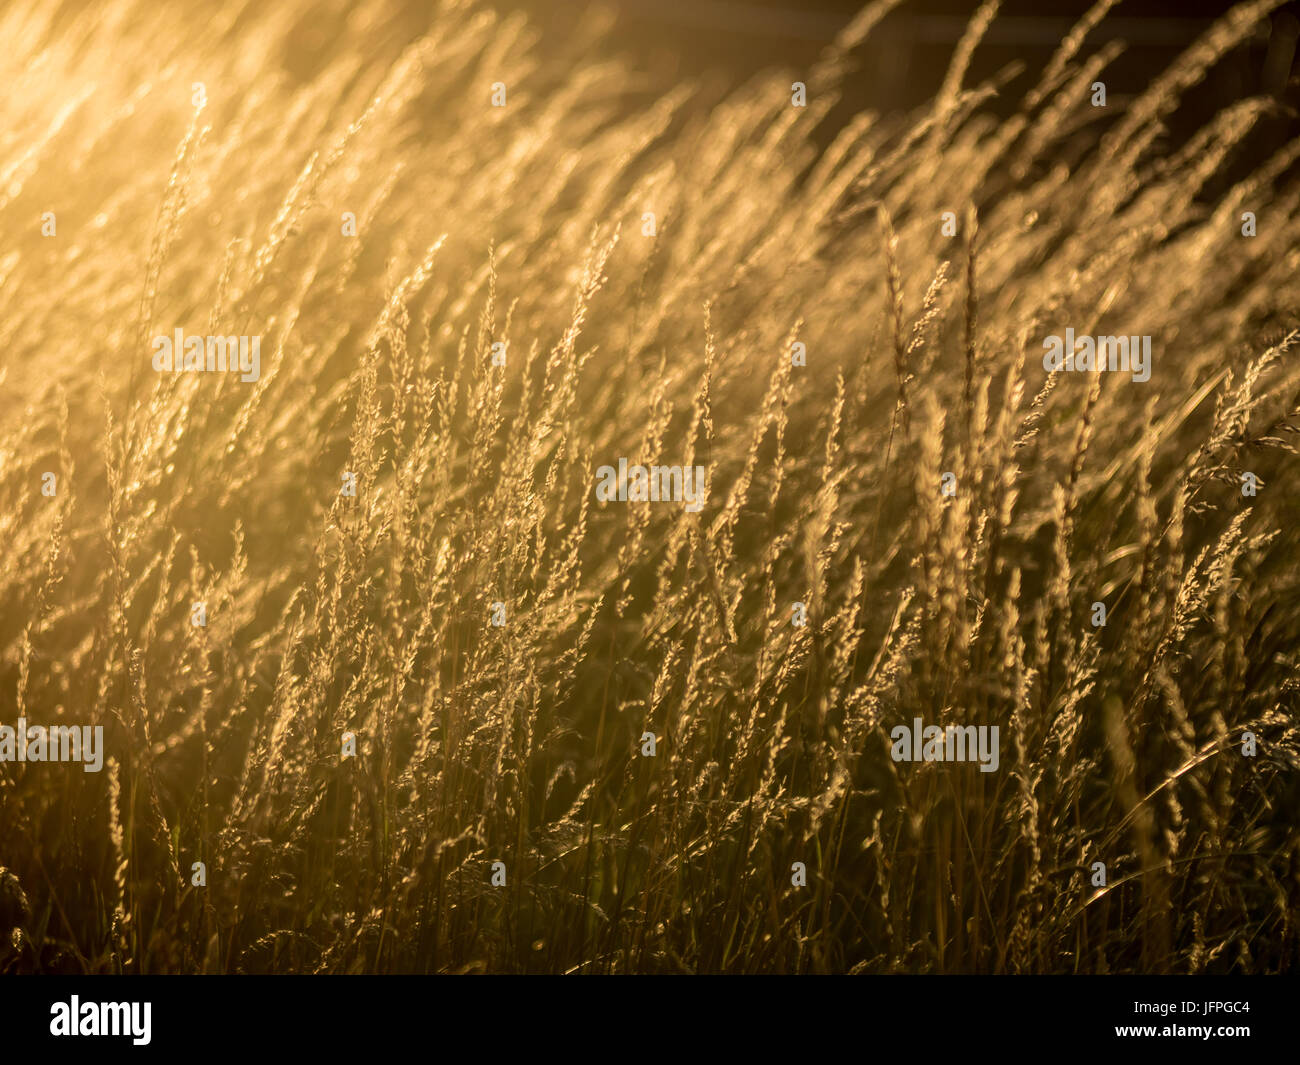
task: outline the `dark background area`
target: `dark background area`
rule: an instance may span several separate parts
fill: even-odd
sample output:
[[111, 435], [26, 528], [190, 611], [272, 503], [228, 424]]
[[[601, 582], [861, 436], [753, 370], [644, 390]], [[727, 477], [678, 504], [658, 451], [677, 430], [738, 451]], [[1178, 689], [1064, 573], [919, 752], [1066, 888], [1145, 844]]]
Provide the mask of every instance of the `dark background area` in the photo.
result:
[[[779, 66], [796, 73], [807, 70], [843, 26], [865, 5], [857, 0], [604, 0], [617, 15], [613, 43], [656, 80], [696, 76], [724, 92], [760, 69]], [[855, 57], [859, 67], [846, 84], [836, 120], [862, 110], [905, 111], [925, 104], [939, 87], [954, 50], [979, 0], [911, 0], [887, 16]], [[1093, 54], [1108, 40], [1123, 39], [1127, 49], [1102, 77], [1117, 115], [1125, 99], [1141, 91], [1219, 17], [1236, 6], [1229, 0], [1122, 0], [1087, 38], [1082, 54]], [[1170, 121], [1171, 138], [1182, 140], [1224, 106], [1252, 95], [1267, 95], [1300, 110], [1300, 90], [1294, 66], [1300, 30], [1300, 3], [1292, 2], [1266, 16], [1250, 43], [1221, 59], [1203, 83], [1185, 94], [1183, 105]], [[1091, 0], [1006, 0], [973, 58], [966, 85], [977, 84], [1018, 61], [1026, 71], [1007, 86], [993, 110], [1011, 111], [1079, 17], [1091, 7]], [[526, 9], [547, 38], [568, 35], [575, 19], [591, 6], [586, 0], [499, 0], [499, 9]], [[1293, 115], [1277, 124], [1268, 140], [1275, 143], [1300, 131]]]

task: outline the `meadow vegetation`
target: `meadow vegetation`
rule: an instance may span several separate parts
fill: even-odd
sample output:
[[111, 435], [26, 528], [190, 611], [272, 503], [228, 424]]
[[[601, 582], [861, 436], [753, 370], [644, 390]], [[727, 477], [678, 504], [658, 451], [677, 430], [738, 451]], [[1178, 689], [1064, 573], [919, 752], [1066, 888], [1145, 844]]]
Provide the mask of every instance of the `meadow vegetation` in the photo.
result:
[[[867, 7], [814, 69], [768, 71], [707, 104], [693, 83], [650, 87], [608, 48], [599, 15], [562, 47], [539, 49], [529, 21], [473, 0], [433, 3], [418, 35], [386, 0], [235, 4], [204, 13], [136, 0], [79, 8], [15, 0], [0, 19], [0, 721], [104, 726], [106, 766], [0, 764], [0, 970], [8, 972], [1270, 972], [1296, 967], [1300, 929], [1300, 551], [1296, 311], [1300, 288], [1300, 140], [1260, 154], [1251, 140], [1277, 104], [1242, 98], [1182, 145], [1161, 135], [1181, 99], [1281, 1], [1242, 3], [1136, 97], [1089, 103], [1119, 47], [1088, 44], [1103, 0], [1005, 110], [1007, 81], [972, 85], [966, 67], [997, 5], [981, 6], [934, 101], [913, 115], [858, 114], [827, 138], [823, 122], [885, 4]], [[1151, 376], [1043, 371], [1043, 338], [1064, 333], [1152, 336]], [[913, 722], [999, 727], [1000, 767], [891, 759], [889, 730]], [[186, 334], [261, 336], [260, 375], [154, 372], [150, 339]], [[706, 504], [596, 499], [597, 468], [619, 461], [707, 469]]]

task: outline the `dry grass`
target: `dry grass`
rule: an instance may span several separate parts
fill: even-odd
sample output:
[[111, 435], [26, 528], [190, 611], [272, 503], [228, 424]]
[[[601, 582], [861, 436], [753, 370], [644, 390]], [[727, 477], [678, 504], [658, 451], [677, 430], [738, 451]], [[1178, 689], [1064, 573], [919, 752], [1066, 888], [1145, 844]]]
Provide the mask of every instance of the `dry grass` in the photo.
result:
[[[981, 9], [932, 109], [899, 122], [863, 114], [822, 152], [811, 135], [875, 10], [870, 8], [816, 70], [764, 75], [707, 109], [688, 85], [657, 97], [600, 52], [598, 21], [565, 52], [532, 50], [530, 28], [469, 0], [444, 2], [405, 51], [385, 50], [394, 13], [383, 3], [246, 4], [211, 19], [124, 0], [74, 18], [19, 0], [0, 14], [0, 297], [0, 722], [104, 724], [111, 766], [0, 765], [4, 971], [1275, 971], [1296, 967], [1300, 889], [1297, 680], [1300, 645], [1296, 319], [1300, 234], [1295, 142], [1213, 197], [1206, 195], [1270, 105], [1245, 99], [1183, 150], [1159, 137], [1170, 109], [1274, 2], [1243, 4], [1101, 133], [1086, 88], [1115, 54], [1072, 35], [1015, 117], [996, 121], [963, 68], [992, 9]], [[175, 330], [263, 336], [261, 380], [154, 373], [148, 338]], [[699, 515], [673, 504], [596, 502], [595, 467], [618, 460], [708, 466], [710, 501]], [[1043, 372], [1041, 340], [1065, 329], [1154, 336], [1153, 378]], [[913, 719], [1000, 726], [1001, 768], [892, 762], [888, 730]], [[793, 77], [809, 82], [808, 108], [789, 106]], [[360, 756], [339, 758], [344, 730], [360, 736]], [[1257, 498], [1240, 494], [1241, 470], [1261, 477]], [[1259, 236], [1240, 235], [1241, 211], [1258, 213]], [[639, 757], [643, 731], [659, 735], [657, 757]], [[338, 494], [344, 470], [358, 474], [356, 499]], [[958, 237], [940, 235], [943, 210], [962, 220]], [[1094, 600], [1110, 607], [1105, 629], [1088, 623]], [[1109, 886], [1091, 887], [1092, 862], [1107, 862]], [[1245, 729], [1260, 737], [1257, 758], [1239, 753]], [[507, 604], [507, 626], [488, 625], [491, 602]], [[341, 212], [356, 212], [358, 237], [340, 235]]]

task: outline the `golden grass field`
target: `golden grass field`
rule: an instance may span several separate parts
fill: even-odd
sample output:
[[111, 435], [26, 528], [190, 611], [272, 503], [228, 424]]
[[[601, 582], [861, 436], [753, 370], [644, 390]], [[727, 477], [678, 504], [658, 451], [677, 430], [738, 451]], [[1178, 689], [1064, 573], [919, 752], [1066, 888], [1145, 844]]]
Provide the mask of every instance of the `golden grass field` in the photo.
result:
[[[599, 17], [563, 46], [536, 47], [534, 26], [474, 0], [438, 2], [407, 46], [385, 1], [216, 5], [211, 13], [133, 0], [59, 14], [39, 0], [13, 0], [0, 20], [0, 723], [103, 725], [106, 764], [0, 763], [0, 972], [1282, 972], [1300, 957], [1300, 543], [1297, 140], [1223, 179], [1275, 102], [1245, 97], [1180, 146], [1161, 135], [1178, 102], [1281, 1], [1244, 2], [1134, 98], [1088, 99], [1118, 50], [1088, 43], [1113, 2], [1099, 3], [1005, 115], [965, 72], [993, 8], [980, 7], [932, 104], [910, 116], [858, 115], [826, 146], [812, 136], [884, 6], [868, 7], [814, 69], [763, 73], [706, 106], [688, 81], [657, 90], [603, 49]], [[260, 377], [154, 371], [150, 340], [175, 331], [262, 337]], [[1043, 370], [1043, 337], [1065, 331], [1153, 337], [1152, 377]], [[1000, 768], [892, 760], [890, 730], [915, 721], [1000, 727]], [[596, 499], [596, 468], [619, 460], [707, 467], [707, 505]]]

